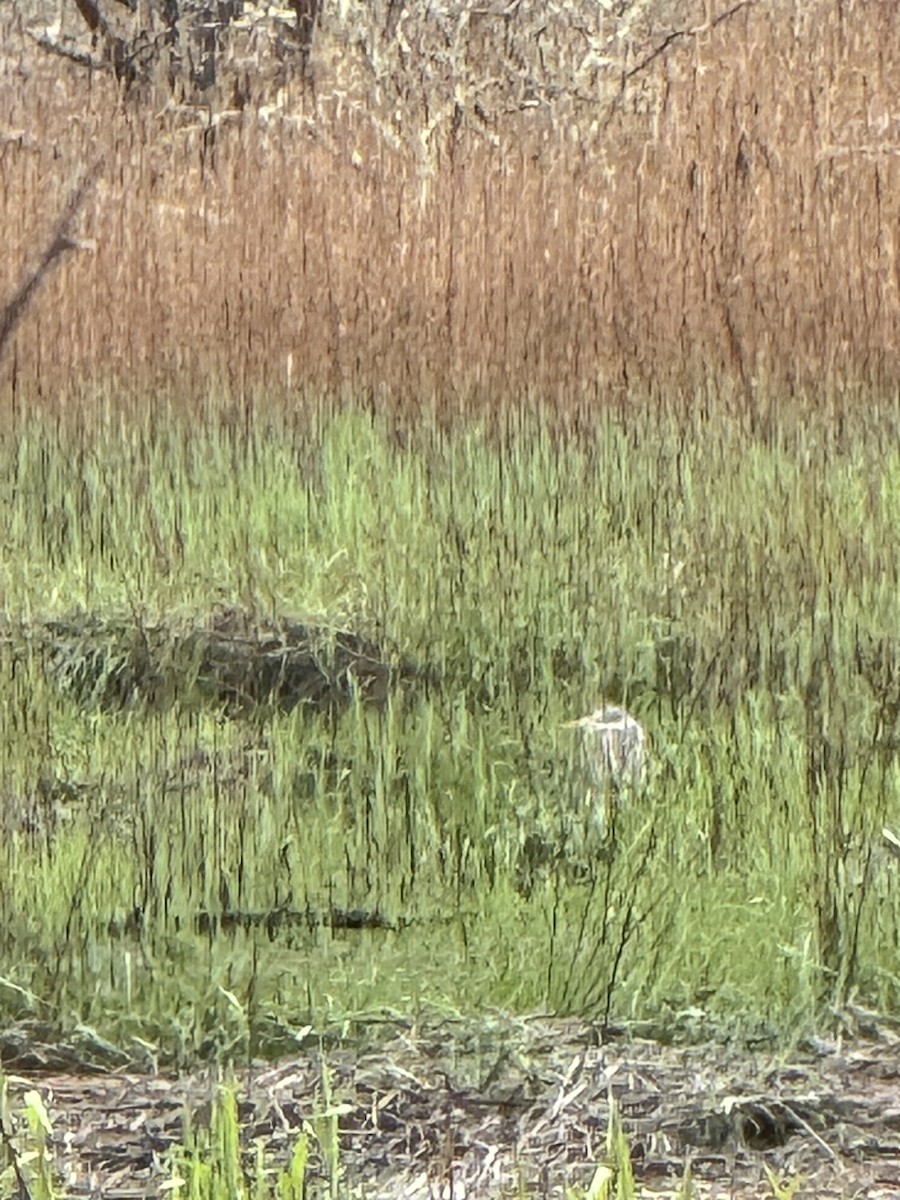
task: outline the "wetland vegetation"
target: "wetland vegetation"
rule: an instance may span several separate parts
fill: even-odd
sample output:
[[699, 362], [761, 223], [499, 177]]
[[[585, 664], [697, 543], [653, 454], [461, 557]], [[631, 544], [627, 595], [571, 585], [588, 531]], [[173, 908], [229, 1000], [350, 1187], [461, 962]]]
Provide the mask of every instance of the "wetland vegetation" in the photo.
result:
[[[605, 1048], [616, 1034], [786, 1052], [833, 1031], [855, 1033], [897, 1010], [900, 830], [900, 403], [894, 233], [900, 220], [895, 77], [883, 67], [896, 36], [893, 4], [630, 1], [619, 5], [295, 6], [298, 63], [281, 14], [235, 5], [197, 73], [177, 4], [158, 8], [166, 28], [116, 32], [99, 5], [17, 0], [0, 14], [0, 1058], [21, 1075], [79, 1069], [264, 1071], [270, 1061], [323, 1057], [290, 1130], [306, 1129], [291, 1167], [279, 1145], [282, 1195], [306, 1187], [306, 1151], [336, 1196], [343, 1187], [335, 1153], [346, 1114], [330, 1072], [353, 1094], [359, 1126], [404, 1090], [389, 1071], [377, 1089], [340, 1076], [342, 1054], [426, 1047], [417, 1066], [424, 1173], [439, 1150], [422, 1114], [476, 1043], [472, 1112], [497, 1082], [481, 1034], [557, 1117], [579, 1054], [591, 1059], [594, 1110], [608, 1085]], [[596, 821], [575, 731], [565, 725], [601, 701], [626, 707], [648, 732], [646, 780]], [[230, 1196], [251, 1117], [225, 1095], [197, 1138], [188, 1130], [180, 1166], [204, 1173], [208, 1148]], [[530, 1033], [496, 1033], [494, 1021], [581, 1020], [569, 1063], [553, 1062], [556, 1101], [532, 1063]], [[25, 1102], [41, 1163], [49, 1119], [36, 1092]], [[0, 1194], [20, 1162], [3, 1125]], [[150, 23], [154, 7], [121, 5], [117, 20]], [[599, 1142], [565, 1143], [582, 1166]], [[553, 1034], [542, 1035], [533, 1062], [547, 1065]]]
[[[851, 992], [879, 1009], [896, 1004], [894, 865], [880, 831], [897, 822], [896, 557], [900, 460], [894, 440], [862, 410], [837, 439], [829, 422], [810, 414], [765, 442], [727, 425], [642, 413], [601, 415], [590, 433], [560, 441], [548, 424], [526, 418], [497, 436], [472, 424], [445, 432], [426, 422], [399, 442], [389, 421], [361, 413], [241, 430], [166, 414], [105, 429], [33, 422], [2, 442], [5, 639], [3, 906], [4, 1000], [9, 1016], [91, 1027], [127, 1055], [252, 1055], [290, 1046], [295, 1029], [374, 1011], [418, 1006], [544, 1008], [664, 1028], [690, 1012], [700, 1034], [737, 1022], [762, 1034], [804, 1029]], [[290, 613], [319, 628], [361, 632], [428, 669], [428, 679], [397, 684], [377, 706], [351, 687], [342, 707], [262, 705], [237, 713], [188, 689], [155, 703], [135, 684], [116, 707], [66, 687], [33, 619], [69, 615], [67, 655], [72, 656], [72, 613], [116, 612], [137, 641], [151, 628], [187, 626], [228, 600], [265, 619]], [[618, 808], [613, 841], [593, 846], [573, 736], [561, 726], [600, 693], [624, 700], [648, 728], [654, 766], [644, 792]], [[380, 914], [384, 928], [330, 928], [332, 911]], [[97, 630], [85, 624], [85, 652], [96, 653]]]

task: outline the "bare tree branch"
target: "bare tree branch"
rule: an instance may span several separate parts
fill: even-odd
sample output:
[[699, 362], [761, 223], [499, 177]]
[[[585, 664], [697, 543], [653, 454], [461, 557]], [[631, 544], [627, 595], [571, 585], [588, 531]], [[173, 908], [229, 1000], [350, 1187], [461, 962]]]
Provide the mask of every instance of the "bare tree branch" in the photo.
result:
[[87, 53], [61, 44], [45, 34], [37, 34], [31, 31], [26, 31], [29, 35], [40, 48], [82, 66], [99, 70], [108, 69], [109, 65], [106, 61], [97, 60]]
[[30, 271], [0, 315], [0, 358], [32, 299], [56, 261], [67, 252], [79, 248], [79, 243], [73, 238], [72, 229], [78, 214], [87, 195], [96, 180], [101, 165], [99, 161], [85, 176], [71, 195], [58, 220], [51, 239], [35, 268]]
[[134, 82], [135, 73], [128, 46], [125, 40], [114, 32], [109, 23], [103, 15], [96, 0], [73, 0], [91, 32], [102, 39], [106, 57], [113, 67], [117, 78], [124, 79], [128, 82]]
[[90, 28], [91, 32], [99, 32], [106, 38], [109, 34], [109, 25], [103, 17], [95, 0], [74, 0], [76, 6]]

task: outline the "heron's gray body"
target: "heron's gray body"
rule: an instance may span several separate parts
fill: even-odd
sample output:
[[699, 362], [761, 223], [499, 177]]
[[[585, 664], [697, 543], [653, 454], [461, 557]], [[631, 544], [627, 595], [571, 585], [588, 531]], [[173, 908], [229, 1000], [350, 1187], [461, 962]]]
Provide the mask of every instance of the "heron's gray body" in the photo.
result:
[[640, 723], [622, 708], [605, 706], [597, 709], [589, 715], [568, 723], [565, 727], [583, 729], [583, 753], [593, 785], [599, 789], [635, 787], [643, 780], [646, 763], [646, 736]]

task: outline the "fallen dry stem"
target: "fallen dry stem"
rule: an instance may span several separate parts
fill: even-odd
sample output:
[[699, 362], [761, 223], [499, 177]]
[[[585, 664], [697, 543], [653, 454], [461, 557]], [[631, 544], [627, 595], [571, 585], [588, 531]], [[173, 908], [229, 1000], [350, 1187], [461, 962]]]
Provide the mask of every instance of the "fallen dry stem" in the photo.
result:
[[99, 163], [85, 176], [72, 193], [57, 222], [53, 234], [38, 263], [28, 274], [12, 298], [5, 307], [0, 318], [0, 358], [32, 299], [56, 261], [66, 253], [79, 248], [79, 242], [71, 236], [74, 223], [99, 170]]

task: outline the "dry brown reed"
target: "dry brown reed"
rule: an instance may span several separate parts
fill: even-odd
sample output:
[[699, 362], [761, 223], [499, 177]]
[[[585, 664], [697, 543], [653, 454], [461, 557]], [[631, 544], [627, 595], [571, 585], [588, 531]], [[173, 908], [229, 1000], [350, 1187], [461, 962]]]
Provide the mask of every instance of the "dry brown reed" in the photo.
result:
[[153, 386], [187, 402], [220, 387], [232, 397], [283, 389], [413, 406], [431, 402], [449, 413], [481, 403], [547, 401], [580, 411], [601, 400], [724, 398], [757, 415], [798, 393], [826, 400], [850, 389], [878, 395], [896, 386], [900, 337], [897, 250], [900, 208], [900, 37], [894, 0], [690, 1], [644, 6], [640, 40], [596, 5], [550, 12], [546, 5], [457, 18], [449, 46], [434, 19], [406, 17], [402, 29], [370, 39], [367, 58], [331, 15], [313, 50], [314, 87], [244, 71], [240, 111], [225, 92], [209, 113], [165, 102], [160, 93], [124, 98], [110, 79], [40, 55], [9, 16], [0, 36], [17, 51], [0, 76], [0, 218], [7, 253], [0, 260], [0, 298], [12, 294], [83, 165], [101, 162], [96, 194], [79, 232], [97, 247], [71, 257], [41, 293], [0, 369], [3, 394], [20, 404], [41, 397], [86, 395], [98, 384], [141, 395]]

